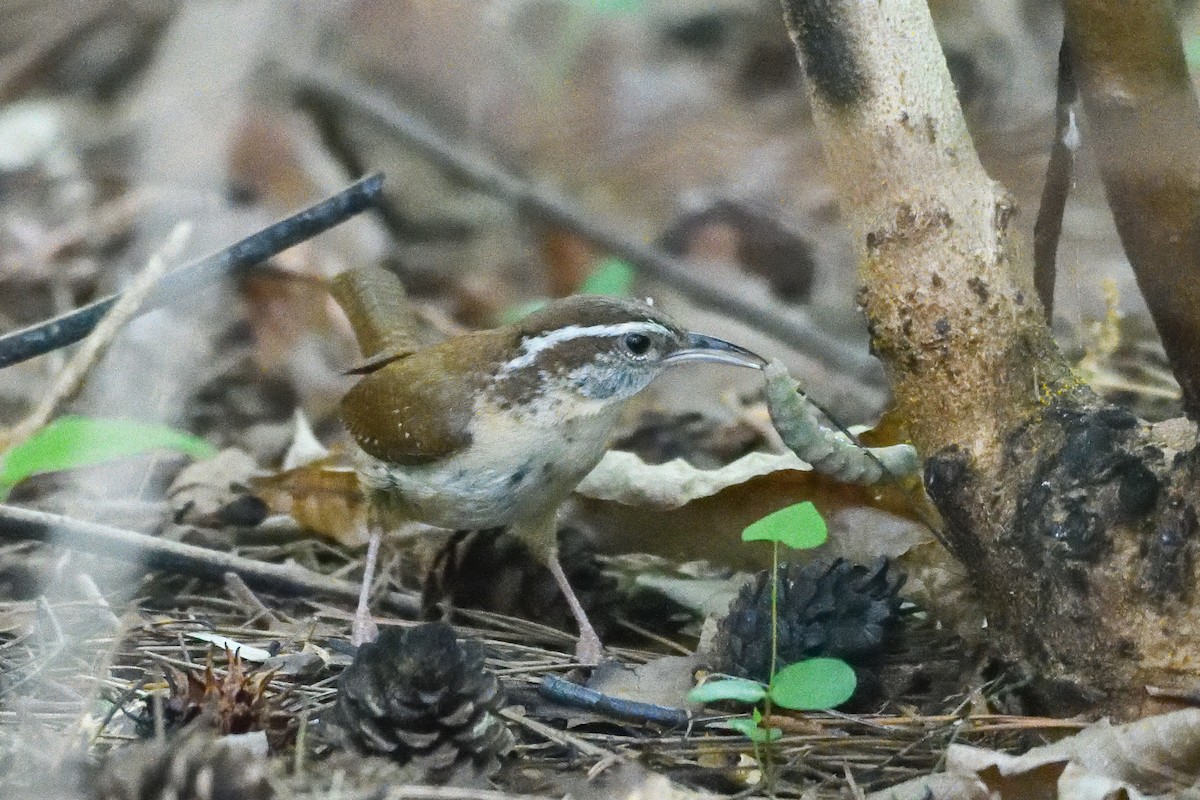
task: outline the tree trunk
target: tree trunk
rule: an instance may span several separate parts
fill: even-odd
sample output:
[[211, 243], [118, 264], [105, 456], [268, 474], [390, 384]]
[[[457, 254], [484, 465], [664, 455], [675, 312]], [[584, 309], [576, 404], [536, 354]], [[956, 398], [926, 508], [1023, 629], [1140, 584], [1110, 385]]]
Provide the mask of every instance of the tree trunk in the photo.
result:
[[995, 646], [1002, 656], [1031, 666], [1034, 694], [1044, 712], [1098, 711], [1130, 716], [1149, 710], [1144, 686], [1189, 687], [1200, 659], [1200, 624], [1194, 597], [1194, 431], [1186, 421], [1150, 427], [1119, 409], [1104, 406], [1073, 374], [1053, 342], [1033, 285], [1032, 261], [1010, 238], [1013, 202], [985, 173], [974, 151], [925, 3], [915, 0], [861, 3], [844, 0], [783, 0], [785, 17], [806, 73], [816, 119], [846, 219], [858, 247], [863, 287], [860, 294], [875, 350], [886, 366], [899, 411], [925, 460], [926, 488], [945, 519], [945, 536], [983, 598]]
[[1200, 109], [1190, 80], [1171, 0], [1065, 0], [1065, 33], [1087, 116], [1084, 138], [1094, 149], [1116, 226], [1181, 388], [1186, 411], [1194, 418], [1200, 410]]

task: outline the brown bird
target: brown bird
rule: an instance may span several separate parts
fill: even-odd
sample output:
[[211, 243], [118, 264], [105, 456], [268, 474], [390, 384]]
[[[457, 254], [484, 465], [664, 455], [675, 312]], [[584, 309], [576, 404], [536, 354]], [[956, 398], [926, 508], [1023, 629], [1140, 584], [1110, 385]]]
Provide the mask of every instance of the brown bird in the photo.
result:
[[[451, 529], [479, 529], [505, 526], [547, 564], [569, 604], [581, 632], [576, 654], [583, 664], [598, 663], [602, 645], [561, 569], [557, 556], [555, 516], [562, 502], [602, 458], [625, 404], [668, 367], [702, 360], [761, 369], [762, 358], [726, 341], [687, 331], [651, 305], [630, 300], [578, 295], [551, 303], [514, 325], [459, 335], [429, 347], [379, 353], [354, 372], [365, 375], [342, 401], [342, 416], [359, 449], [356, 466], [369, 492], [373, 516], [367, 562], [371, 573], [382, 529], [410, 520]], [[365, 588], [356, 618], [355, 639], [362, 640], [368, 621]]]

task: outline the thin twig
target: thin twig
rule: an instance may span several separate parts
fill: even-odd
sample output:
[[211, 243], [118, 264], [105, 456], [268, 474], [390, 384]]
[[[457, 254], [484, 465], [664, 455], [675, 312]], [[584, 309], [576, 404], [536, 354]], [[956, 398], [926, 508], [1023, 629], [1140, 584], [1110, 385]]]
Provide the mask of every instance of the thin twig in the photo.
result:
[[132, 284], [104, 316], [59, 373], [54, 384], [28, 416], [0, 437], [0, 450], [5, 450], [21, 444], [47, 424], [58, 412], [62, 406], [79, 392], [87, 377], [119, 333], [140, 310], [149, 296], [161, 281], [171, 260], [181, 251], [191, 233], [191, 223], [181, 222], [171, 231], [162, 247], [151, 256]]
[[601, 758], [612, 758], [615, 754], [611, 751], [561, 730], [537, 721], [511, 708], [501, 708], [497, 713], [503, 718], [551, 741], [568, 748], [572, 748], [584, 755]]
[[623, 617], [616, 618], [616, 623], [622, 627], [645, 638], [684, 656], [693, 656], [693, 650], [667, 637], [654, 632]]
[[621, 231], [618, 226], [572, 200], [510, 174], [486, 158], [471, 152], [469, 148], [452, 141], [426, 122], [410, 114], [386, 96], [324, 64], [317, 68], [298, 66], [291, 68], [301, 98], [366, 116], [387, 128], [441, 167], [461, 177], [481, 191], [501, 197], [523, 211], [570, 230], [608, 252], [630, 262], [647, 276], [666, 283], [697, 304], [726, 313], [837, 369], [858, 378], [878, 379], [880, 365], [863, 349], [849, 346], [791, 310], [775, 302], [742, 297], [725, 285], [709, 281], [701, 268], [668, 255], [663, 251]]
[[1075, 79], [1068, 41], [1064, 35], [1059, 54], [1054, 140], [1052, 144], [1046, 177], [1034, 230], [1034, 273], [1035, 287], [1042, 303], [1047, 321], [1052, 321], [1057, 250], [1062, 230], [1063, 216], [1073, 180], [1075, 156], [1079, 146], [1079, 133], [1076, 121], [1078, 85]]
[[120, 620], [114, 612], [92, 577], [87, 572], [78, 572], [75, 577], [77, 586], [88, 600], [92, 602], [97, 608], [102, 609], [105, 624], [112, 630], [116, 630], [120, 625]]
[[[222, 581], [227, 572], [236, 573], [251, 588], [291, 595], [321, 595], [353, 604], [357, 600], [358, 588], [356, 584], [327, 577], [295, 565], [282, 565], [256, 561], [238, 556], [62, 516], [8, 505], [0, 505], [0, 537], [42, 541], [111, 558], [140, 563], [151, 568]], [[389, 592], [382, 599], [394, 612], [406, 617], [417, 618], [420, 612], [419, 598], [413, 593]]]
[[285, 625], [278, 615], [265, 605], [236, 572], [227, 572], [224, 576], [224, 583], [227, 591], [257, 611], [256, 618], [260, 617], [266, 620], [272, 628], [281, 628]]
[[[381, 194], [383, 175], [377, 173], [360, 180], [338, 193], [257, 232], [222, 250], [192, 262], [166, 275], [143, 307], [143, 312], [171, 301], [186, 297], [206, 283], [239, 273], [376, 205]], [[46, 321], [0, 336], [0, 368], [18, 363], [79, 341], [89, 334], [106, 312], [117, 302], [119, 295], [110, 295], [81, 308]]]

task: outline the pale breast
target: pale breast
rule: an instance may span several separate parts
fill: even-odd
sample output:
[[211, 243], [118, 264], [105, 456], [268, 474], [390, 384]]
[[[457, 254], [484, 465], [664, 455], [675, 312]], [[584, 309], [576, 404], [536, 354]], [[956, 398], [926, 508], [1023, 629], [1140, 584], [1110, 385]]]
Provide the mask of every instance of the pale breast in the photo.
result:
[[577, 417], [534, 415], [521, 419], [509, 414], [475, 413], [471, 446], [460, 453], [431, 464], [411, 465], [387, 464], [363, 452], [359, 467], [365, 482], [372, 489], [390, 492], [417, 521], [446, 528], [471, 529], [501, 526], [555, 509], [602, 457], [617, 416], [615, 409]]

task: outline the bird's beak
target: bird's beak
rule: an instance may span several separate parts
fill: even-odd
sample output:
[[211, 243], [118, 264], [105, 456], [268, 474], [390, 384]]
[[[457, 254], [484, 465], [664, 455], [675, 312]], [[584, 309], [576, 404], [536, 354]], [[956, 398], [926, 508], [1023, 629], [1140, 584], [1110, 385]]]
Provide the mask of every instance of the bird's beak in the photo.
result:
[[721, 363], [757, 369], [761, 369], [767, 364], [763, 358], [748, 350], [718, 338], [696, 333], [688, 333], [688, 346], [667, 356], [662, 363], [669, 365], [692, 361], [699, 361]]

